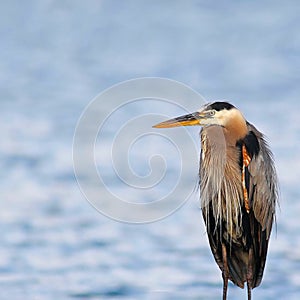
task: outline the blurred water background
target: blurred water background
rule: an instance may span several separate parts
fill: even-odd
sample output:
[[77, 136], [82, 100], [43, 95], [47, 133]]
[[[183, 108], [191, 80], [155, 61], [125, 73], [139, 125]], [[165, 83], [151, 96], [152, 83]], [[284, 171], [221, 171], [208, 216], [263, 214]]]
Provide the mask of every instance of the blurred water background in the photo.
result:
[[[281, 186], [281, 208], [277, 216], [277, 233], [273, 232], [263, 284], [253, 292], [255, 299], [300, 299], [300, 193], [298, 187], [300, 175], [299, 141], [300, 135], [299, 105], [300, 35], [300, 5], [298, 1], [159, 1], [64, 1], [13, 1], [0, 2], [0, 132], [1, 197], [0, 202], [0, 299], [220, 299], [222, 284], [221, 275], [210, 252], [198, 202], [197, 190], [183, 207], [169, 217], [155, 223], [139, 225], [119, 223], [100, 214], [87, 202], [79, 190], [74, 176], [72, 162], [72, 141], [76, 124], [84, 108], [98, 93], [116, 83], [136, 77], [153, 76], [166, 77], [183, 82], [196, 90], [209, 100], [228, 99], [240, 108], [248, 119], [267, 135], [274, 152]], [[136, 145], [135, 154], [140, 158], [134, 162], [135, 171], [143, 175], [146, 158]], [[247, 292], [230, 285], [229, 293], [230, 299], [243, 299]], [[113, 189], [130, 196], [133, 192], [112, 179]], [[125, 113], [139, 115], [139, 108], [131, 108]], [[159, 147], [159, 140], [154, 139], [150, 149]], [[99, 142], [109, 145], [111, 135]], [[197, 137], [198, 129], [193, 128], [192, 132]], [[146, 103], [141, 112], [148, 112]]]

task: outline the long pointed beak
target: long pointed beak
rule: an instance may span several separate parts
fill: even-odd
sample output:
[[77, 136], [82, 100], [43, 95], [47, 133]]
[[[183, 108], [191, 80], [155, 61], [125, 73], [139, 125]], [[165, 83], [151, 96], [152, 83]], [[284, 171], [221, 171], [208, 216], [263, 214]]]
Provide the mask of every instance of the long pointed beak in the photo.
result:
[[152, 127], [157, 128], [168, 128], [182, 126], [191, 126], [200, 125], [200, 119], [204, 118], [203, 117], [199, 112], [194, 112], [196, 113], [193, 113], [185, 115], [168, 120], [157, 124]]

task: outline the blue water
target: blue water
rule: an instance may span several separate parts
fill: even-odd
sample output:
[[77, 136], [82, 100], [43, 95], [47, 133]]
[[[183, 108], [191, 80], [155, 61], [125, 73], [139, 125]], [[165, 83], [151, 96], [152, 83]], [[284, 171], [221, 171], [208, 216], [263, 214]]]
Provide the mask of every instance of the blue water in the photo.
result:
[[[174, 214], [158, 222], [139, 225], [121, 223], [108, 218], [97, 212], [86, 200], [78, 188], [73, 171], [72, 142], [76, 124], [83, 110], [96, 95], [113, 84], [136, 77], [152, 76], [165, 77], [183, 82], [199, 92], [207, 99], [229, 99], [243, 111], [246, 117], [267, 135], [274, 153], [281, 187], [281, 205], [277, 218], [277, 231], [272, 234], [267, 264], [262, 285], [253, 291], [255, 299], [299, 299], [300, 293], [300, 193], [298, 188], [300, 175], [299, 140], [300, 136], [299, 99], [300, 4], [296, 1], [221, 1], [217, 3], [206, 1], [46, 1], [8, 1], [0, 3], [0, 133], [0, 193], [0, 299], [220, 299], [222, 285], [221, 276], [210, 252], [198, 203], [198, 191], [194, 192], [190, 200]], [[147, 175], [143, 144], [137, 144], [133, 153], [139, 158], [132, 162], [135, 172], [142, 176]], [[112, 177], [111, 189], [130, 198], [133, 192]], [[230, 284], [229, 293], [230, 299], [246, 298], [246, 292]], [[143, 107], [127, 110], [127, 118], [152, 109], [151, 105]], [[153, 150], [162, 147], [156, 139], [148, 146]], [[103, 142], [107, 146], [112, 134], [107, 133]], [[193, 128], [192, 133], [196, 138], [198, 129]], [[171, 161], [170, 169], [179, 167]], [[159, 189], [164, 193], [166, 186]]]

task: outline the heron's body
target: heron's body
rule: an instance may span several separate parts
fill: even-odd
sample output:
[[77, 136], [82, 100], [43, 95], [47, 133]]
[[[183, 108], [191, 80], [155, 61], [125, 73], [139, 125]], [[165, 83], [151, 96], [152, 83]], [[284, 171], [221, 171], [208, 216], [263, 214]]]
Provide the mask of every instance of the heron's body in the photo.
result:
[[277, 180], [272, 155], [262, 135], [254, 126], [247, 122], [238, 109], [226, 102], [216, 102], [207, 106], [202, 110], [193, 114], [177, 118], [158, 124], [157, 127], [172, 127], [182, 125], [202, 125], [201, 136], [201, 150], [199, 175], [200, 179], [201, 207], [207, 231], [210, 246], [215, 259], [222, 272], [224, 287], [222, 298], [226, 300], [228, 279], [241, 288], [247, 283], [249, 300], [251, 296], [251, 290], [259, 285], [262, 279], [270, 235], [275, 215], [275, 207], [277, 196]]

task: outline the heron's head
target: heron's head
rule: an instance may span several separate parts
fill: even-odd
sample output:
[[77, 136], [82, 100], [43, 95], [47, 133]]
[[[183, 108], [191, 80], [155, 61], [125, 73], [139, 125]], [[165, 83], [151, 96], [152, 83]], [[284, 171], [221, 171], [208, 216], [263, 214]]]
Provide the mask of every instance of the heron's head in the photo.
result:
[[197, 125], [204, 126], [217, 125], [225, 127], [231, 127], [235, 124], [238, 125], [238, 123], [245, 125], [245, 119], [241, 113], [236, 107], [231, 104], [227, 102], [215, 102], [213, 103], [207, 104], [202, 108], [200, 110], [193, 113], [174, 118], [160, 123], [153, 126], [153, 127], [158, 128], [165, 128], [181, 126], [193, 126]]

